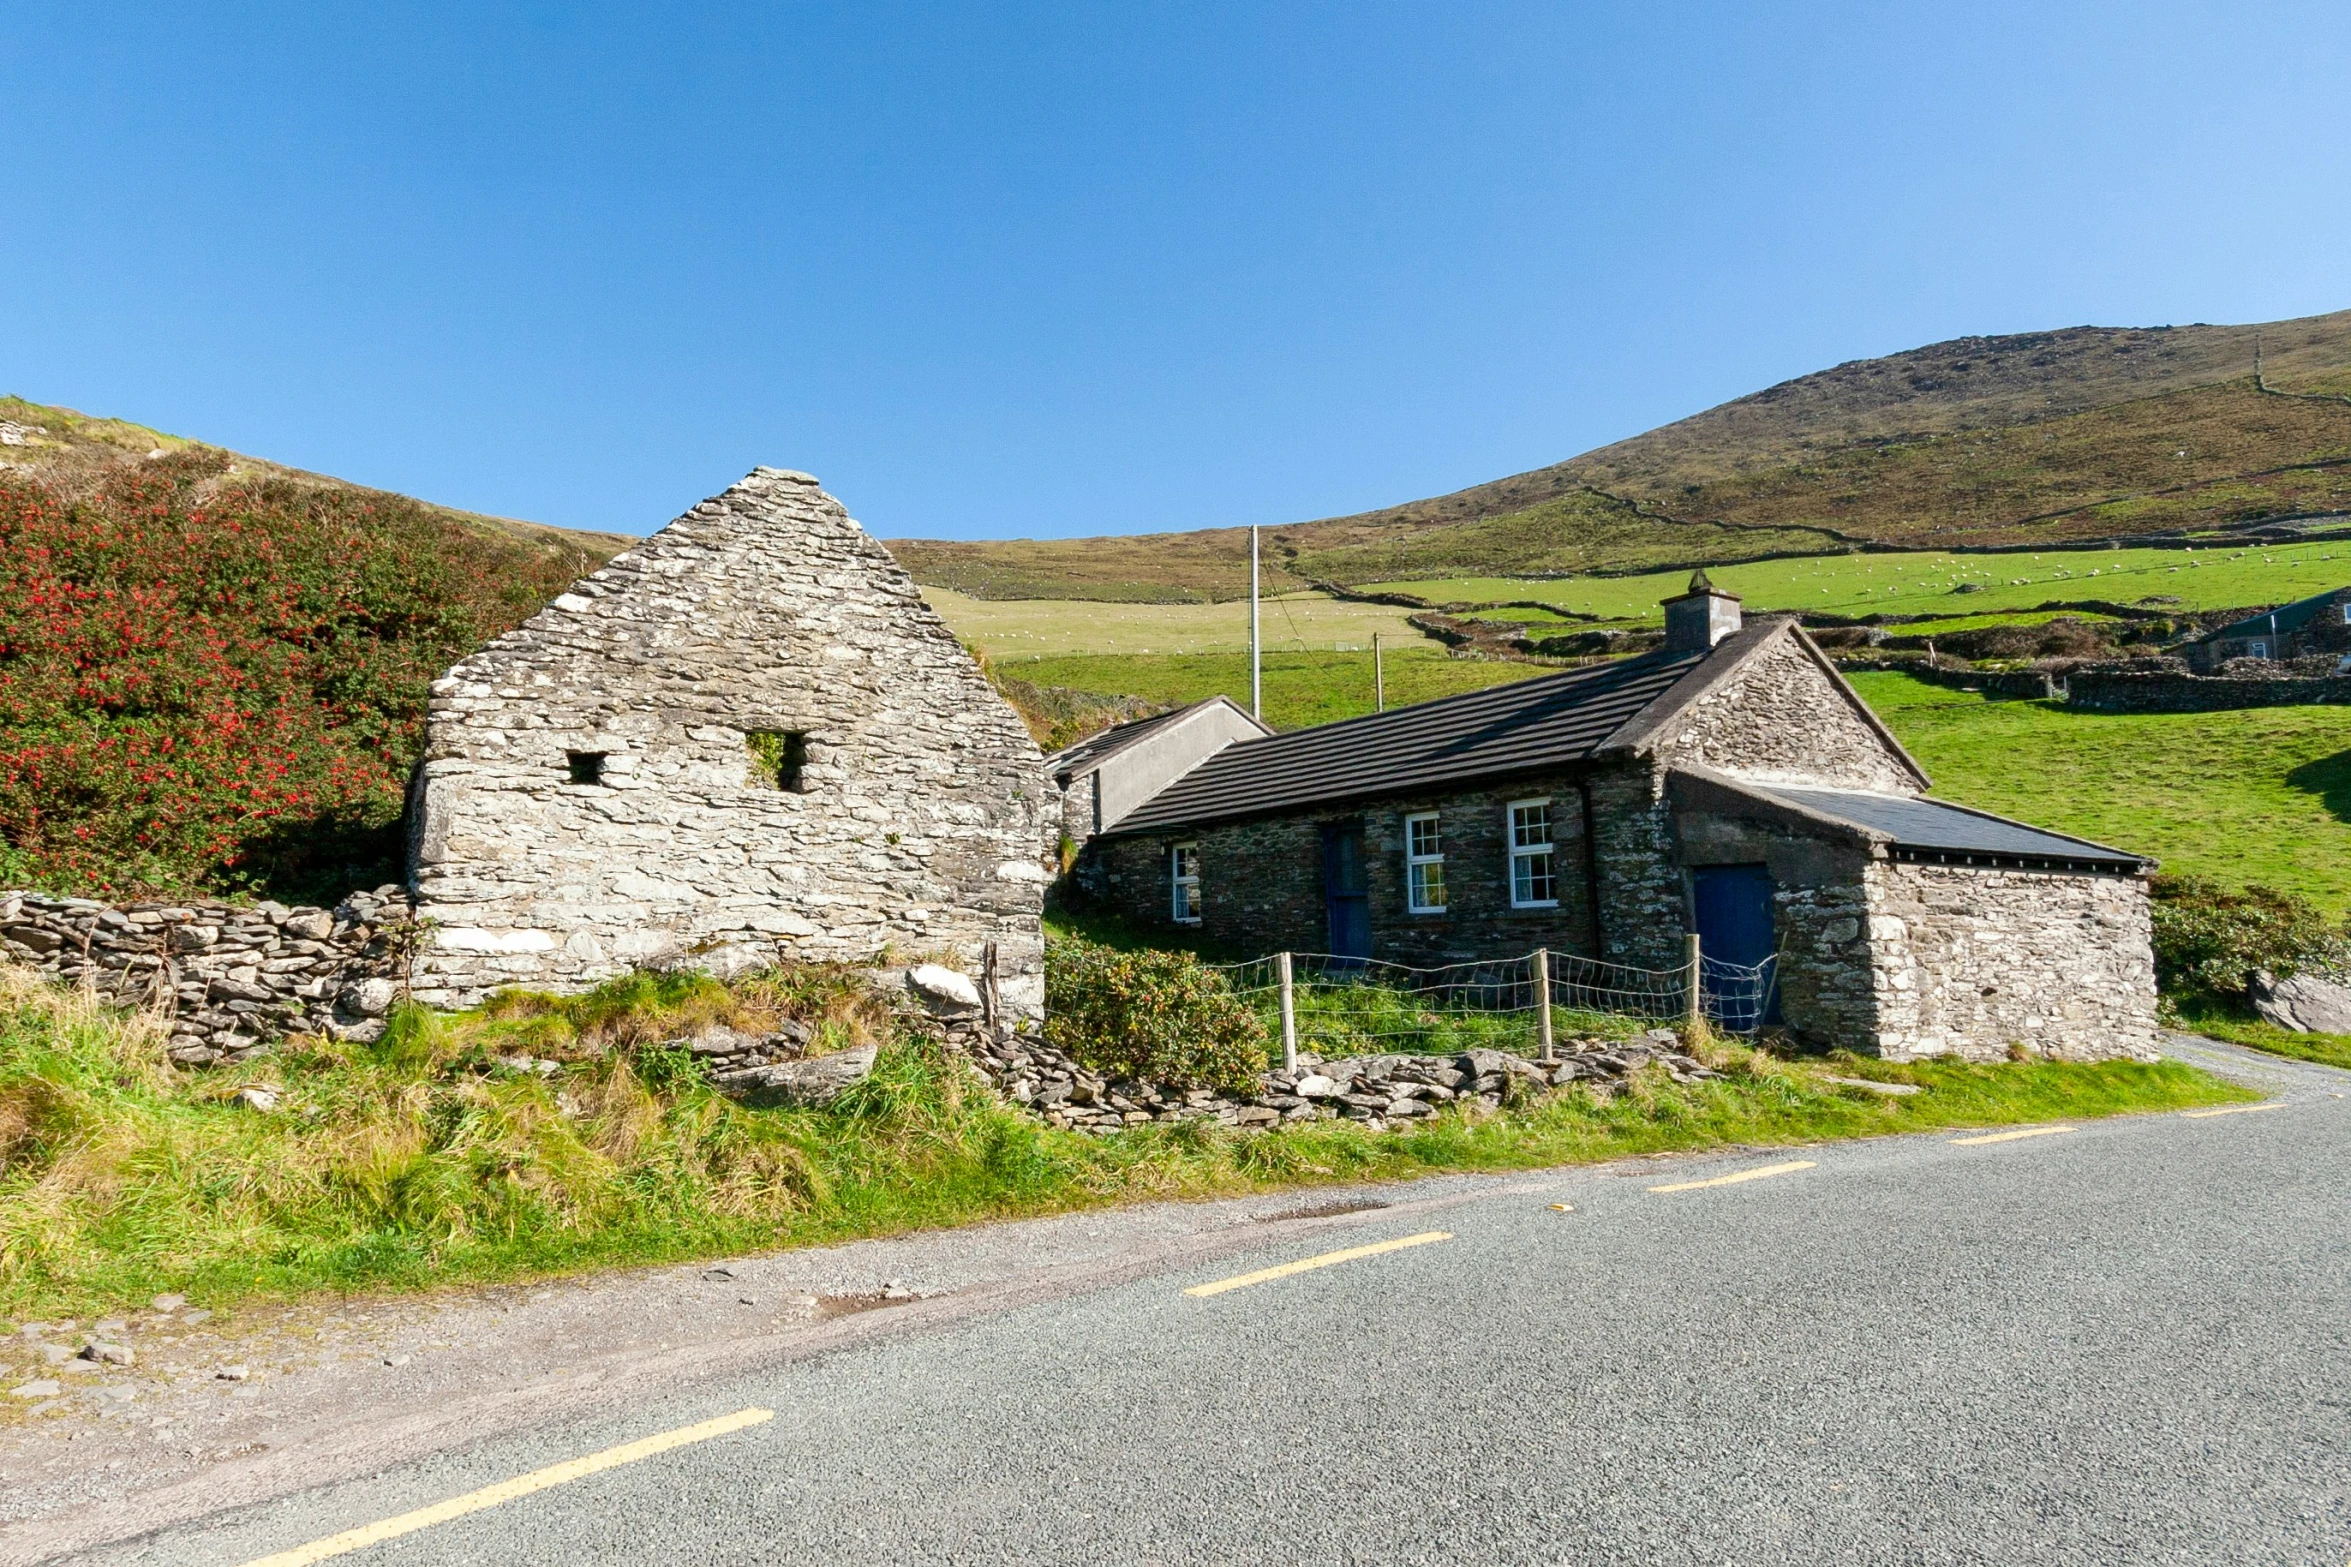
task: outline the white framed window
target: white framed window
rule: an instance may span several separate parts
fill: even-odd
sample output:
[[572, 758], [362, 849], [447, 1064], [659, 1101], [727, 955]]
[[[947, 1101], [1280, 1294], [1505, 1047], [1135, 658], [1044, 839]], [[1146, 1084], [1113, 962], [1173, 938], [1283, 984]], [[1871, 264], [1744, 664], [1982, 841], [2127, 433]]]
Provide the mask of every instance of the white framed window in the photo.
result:
[[1442, 844], [1438, 812], [1411, 814], [1405, 817], [1406, 858], [1408, 907], [1412, 913], [1443, 913], [1447, 907]]
[[1551, 819], [1551, 802], [1548, 798], [1513, 802], [1508, 807], [1509, 870], [1511, 901], [1513, 908], [1556, 908], [1558, 897]]
[[2269, 655], [2269, 646], [2266, 641], [2255, 640], [2248, 642], [2246, 656], [2255, 659], [2267, 659]]
[[2341, 617], [2344, 624], [2351, 625], [2351, 602], [2345, 602], [2340, 605]]
[[1179, 923], [1196, 924], [1202, 921], [1202, 901], [1199, 866], [1199, 850], [1196, 841], [1172, 845], [1170, 853], [1172, 899], [1171, 916]]

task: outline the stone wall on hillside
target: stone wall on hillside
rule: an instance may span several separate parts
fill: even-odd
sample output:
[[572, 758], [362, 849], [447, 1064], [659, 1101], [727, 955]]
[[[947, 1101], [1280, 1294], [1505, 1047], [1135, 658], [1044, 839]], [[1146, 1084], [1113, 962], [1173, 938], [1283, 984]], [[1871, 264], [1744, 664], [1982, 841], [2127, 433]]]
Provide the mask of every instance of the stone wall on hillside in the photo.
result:
[[0, 951], [51, 980], [86, 989], [103, 1001], [151, 1012], [169, 1028], [171, 1059], [186, 1066], [242, 1059], [264, 1050], [284, 1033], [307, 1031], [369, 1041], [383, 1033], [385, 1015], [406, 991], [409, 915], [405, 889], [390, 886], [353, 894], [331, 910], [264, 902], [245, 907], [198, 901], [114, 904], [21, 891], [0, 893]]
[[627, 552], [435, 683], [417, 795], [411, 872], [420, 916], [436, 923], [415, 970], [420, 1001], [458, 1007], [501, 985], [574, 990], [637, 967], [695, 959], [723, 971], [781, 961], [872, 961], [888, 950], [972, 967], [987, 942], [999, 946], [1007, 1004], [1026, 1011], [1042, 1006], [1042, 899], [1055, 829], [1042, 757], [1024, 727], [890, 555], [806, 475], [762, 468]]
[[2273, 706], [2351, 704], [2351, 677], [2336, 676], [2272, 678], [2113, 672], [2080, 670], [2066, 678], [2067, 704], [2087, 710], [2124, 713], [2199, 712]]

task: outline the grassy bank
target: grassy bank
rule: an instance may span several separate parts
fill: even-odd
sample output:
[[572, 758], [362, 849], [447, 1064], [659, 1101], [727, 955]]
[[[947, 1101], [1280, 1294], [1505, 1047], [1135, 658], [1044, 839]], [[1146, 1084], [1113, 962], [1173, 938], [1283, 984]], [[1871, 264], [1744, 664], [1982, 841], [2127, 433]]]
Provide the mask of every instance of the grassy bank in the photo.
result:
[[2262, 1020], [2247, 1007], [2209, 998], [2193, 998], [2175, 1003], [2174, 1018], [2179, 1026], [2190, 1032], [2295, 1059], [2351, 1070], [2351, 1035], [2294, 1032]]
[[[1040, 684], [1114, 695], [1132, 695], [1156, 703], [1183, 704], [1222, 693], [1246, 709], [1250, 698], [1249, 660], [1245, 652], [1174, 655], [1076, 655], [999, 661], [997, 667], [1005, 673]], [[1369, 650], [1267, 654], [1262, 659], [1265, 720], [1279, 730], [1289, 730], [1375, 712], [1374, 660]], [[1395, 707], [1553, 672], [1548, 666], [1450, 658], [1423, 645], [1407, 649], [1391, 649], [1384, 659], [1387, 703]]]
[[[243, 1299], [504, 1279], [830, 1241], [1142, 1199], [1237, 1193], [1277, 1185], [1402, 1178], [1436, 1171], [1519, 1169], [1734, 1143], [1769, 1144], [2178, 1107], [2244, 1097], [2242, 1091], [2174, 1064], [1830, 1065], [1824, 1069], [1921, 1084], [1927, 1093], [1894, 1100], [1825, 1082], [1822, 1067], [1725, 1050], [1725, 1080], [1683, 1087], [1657, 1079], [1605, 1100], [1574, 1089], [1502, 1116], [1447, 1112], [1405, 1134], [1367, 1135], [1339, 1122], [1246, 1137], [1199, 1125], [1142, 1128], [1104, 1140], [1054, 1131], [983, 1093], [965, 1067], [917, 1041], [891, 1040], [873, 1077], [831, 1110], [746, 1110], [708, 1089], [685, 1054], [643, 1047], [703, 1020], [805, 1017], [835, 1046], [888, 1026], [833, 977], [728, 991], [707, 982], [633, 981], [566, 1002], [527, 999], [453, 1020], [412, 1013], [378, 1046], [313, 1044], [236, 1072], [174, 1073], [151, 1032], [12, 975], [0, 979], [0, 1317], [88, 1315], [126, 1307], [168, 1288], [216, 1310]], [[240, 1089], [279, 1090], [275, 1109], [254, 1109]]]
[[1852, 683], [1934, 778], [1938, 796], [2155, 856], [2171, 874], [2204, 876], [2228, 886], [2266, 885], [2302, 895], [2337, 915], [2351, 905], [2351, 710], [2323, 705], [2180, 714], [2101, 714], [2040, 702], [1993, 701], [1892, 673], [1857, 673]]

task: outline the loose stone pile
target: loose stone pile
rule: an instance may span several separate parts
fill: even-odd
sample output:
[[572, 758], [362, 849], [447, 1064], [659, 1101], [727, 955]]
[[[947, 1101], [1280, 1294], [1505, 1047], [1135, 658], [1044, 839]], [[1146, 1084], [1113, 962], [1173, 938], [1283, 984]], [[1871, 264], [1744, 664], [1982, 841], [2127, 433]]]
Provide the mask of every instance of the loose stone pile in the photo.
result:
[[869, 1075], [879, 1052], [874, 1045], [813, 1057], [804, 1054], [816, 1036], [808, 1024], [786, 1019], [774, 1031], [757, 1036], [714, 1024], [692, 1037], [670, 1042], [670, 1048], [683, 1048], [708, 1065], [708, 1081], [723, 1092], [751, 1104], [825, 1105], [854, 1083]]
[[1329, 1060], [1301, 1054], [1298, 1071], [1270, 1070], [1252, 1096], [1107, 1078], [1084, 1067], [1031, 1031], [990, 1030], [978, 1020], [961, 1018], [942, 1021], [946, 1043], [969, 1058], [998, 1092], [1055, 1126], [1101, 1134], [1149, 1123], [1206, 1119], [1248, 1130], [1284, 1123], [1346, 1119], [1373, 1131], [1402, 1128], [1455, 1102], [1474, 1102], [1493, 1110], [1571, 1083], [1610, 1085], [1653, 1063], [1679, 1083], [1720, 1076], [1684, 1053], [1674, 1031], [1659, 1028], [1628, 1042], [1590, 1038], [1561, 1041], [1559, 1061], [1549, 1064], [1484, 1048], [1447, 1056], [1381, 1055]]
[[307, 1031], [366, 1041], [382, 1035], [385, 1015], [404, 992], [410, 913], [403, 888], [394, 885], [352, 894], [332, 910], [262, 902], [246, 908], [207, 902], [112, 904], [24, 892], [0, 893], [0, 950], [51, 979], [89, 989], [103, 1001], [158, 1012], [170, 1027], [170, 1059], [185, 1066], [239, 1060], [264, 1050], [283, 1033]]

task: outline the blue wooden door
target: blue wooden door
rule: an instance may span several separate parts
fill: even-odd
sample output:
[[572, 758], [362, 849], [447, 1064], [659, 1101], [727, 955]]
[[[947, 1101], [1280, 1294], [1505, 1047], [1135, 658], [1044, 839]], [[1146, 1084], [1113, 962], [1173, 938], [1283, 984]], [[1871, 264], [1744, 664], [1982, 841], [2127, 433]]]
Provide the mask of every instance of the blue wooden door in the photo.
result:
[[1706, 973], [1707, 1009], [1714, 1021], [1743, 1032], [1775, 1018], [1778, 1000], [1771, 970], [1755, 973], [1775, 955], [1773, 884], [1767, 867], [1759, 865], [1704, 867], [1693, 872], [1694, 914]]
[[1359, 822], [1329, 824], [1322, 828], [1323, 881], [1326, 900], [1328, 953], [1341, 958], [1364, 959], [1372, 954], [1367, 872], [1364, 860], [1363, 829]]

